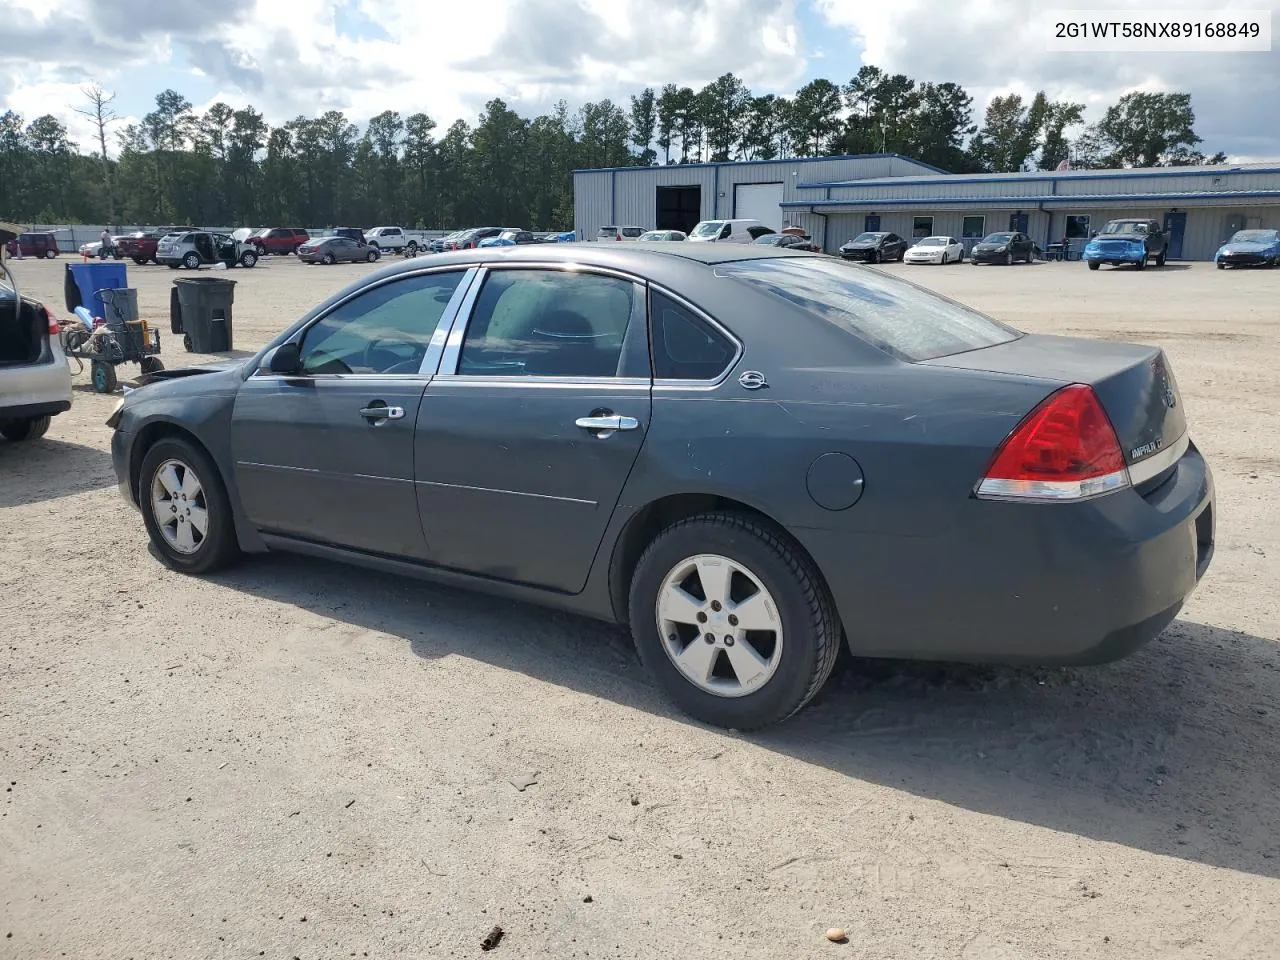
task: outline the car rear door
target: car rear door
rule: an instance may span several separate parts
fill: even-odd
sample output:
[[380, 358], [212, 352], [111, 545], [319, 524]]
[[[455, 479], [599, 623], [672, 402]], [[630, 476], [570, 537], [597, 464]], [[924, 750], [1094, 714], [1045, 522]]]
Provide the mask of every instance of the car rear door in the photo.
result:
[[489, 267], [476, 280], [448, 338], [437, 376], [426, 387], [417, 421], [415, 475], [424, 536], [433, 562], [455, 570], [572, 593], [583, 588], [605, 529], [643, 443], [649, 425], [651, 384], [643, 284], [620, 274], [573, 265], [526, 267], [515, 263]]
[[255, 372], [240, 388], [233, 410], [232, 443], [239, 496], [250, 522], [265, 533], [379, 554], [421, 559], [426, 555], [414, 486], [414, 427], [422, 394], [442, 348], [445, 334], [474, 271], [456, 267], [398, 275], [357, 292], [309, 325], [300, 338], [303, 366], [297, 376]]

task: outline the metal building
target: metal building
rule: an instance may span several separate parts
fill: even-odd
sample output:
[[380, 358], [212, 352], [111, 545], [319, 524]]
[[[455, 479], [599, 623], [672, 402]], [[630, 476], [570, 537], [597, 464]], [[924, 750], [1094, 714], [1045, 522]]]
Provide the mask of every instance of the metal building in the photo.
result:
[[778, 230], [789, 219], [800, 222], [782, 208], [787, 201], [805, 200], [811, 195], [800, 191], [800, 187], [829, 181], [852, 182], [865, 178], [883, 179], [912, 175], [944, 173], [938, 168], [894, 154], [879, 154], [830, 157], [574, 170], [575, 229], [582, 239], [594, 240], [601, 226], [636, 226], [645, 229], [675, 229], [687, 232], [700, 220], [739, 218], [758, 219]]
[[778, 229], [787, 224], [801, 225], [830, 252], [863, 230], [889, 230], [909, 239], [941, 233], [963, 239], [968, 248], [993, 231], [1022, 230], [1043, 246], [1066, 239], [1082, 241], [1111, 218], [1140, 217], [1161, 220], [1170, 234], [1170, 254], [1173, 258], [1207, 260], [1235, 230], [1262, 226], [1280, 229], [1280, 164], [1250, 164], [1197, 167], [1039, 172], [1011, 174], [952, 175], [899, 155], [885, 155], [575, 171], [575, 225], [583, 239], [593, 239], [599, 227], [607, 224], [686, 229], [699, 219], [752, 217]]

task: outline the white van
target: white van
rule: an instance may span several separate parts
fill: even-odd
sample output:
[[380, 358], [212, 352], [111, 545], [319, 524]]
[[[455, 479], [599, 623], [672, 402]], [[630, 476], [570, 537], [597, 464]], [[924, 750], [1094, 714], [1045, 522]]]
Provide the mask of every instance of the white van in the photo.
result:
[[638, 241], [640, 237], [645, 231], [637, 226], [620, 226], [609, 225], [600, 227], [596, 240], [598, 242], [623, 241]]
[[751, 243], [760, 236], [776, 232], [759, 221], [752, 219], [731, 219], [727, 220], [713, 220], [698, 222], [687, 238], [689, 242], [714, 242]]

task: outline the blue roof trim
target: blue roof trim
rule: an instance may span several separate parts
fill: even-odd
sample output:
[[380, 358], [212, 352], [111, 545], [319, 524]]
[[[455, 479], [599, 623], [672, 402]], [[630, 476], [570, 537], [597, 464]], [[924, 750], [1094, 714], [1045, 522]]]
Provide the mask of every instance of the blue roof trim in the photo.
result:
[[[1162, 168], [1147, 168], [1101, 171], [1094, 173], [1057, 172], [1043, 171], [998, 175], [947, 175], [947, 183], [992, 183], [1015, 182], [1027, 183], [1104, 180], [1134, 177], [1168, 178], [1173, 177], [1218, 177], [1228, 174], [1280, 174], [1280, 166], [1256, 167], [1244, 167], [1236, 165], [1204, 170], [1172, 167]], [[898, 177], [839, 181], [819, 183], [796, 184], [797, 190], [886, 185], [933, 184], [939, 179], [933, 176], [923, 177]]]
[[932, 198], [888, 198], [843, 200], [785, 201], [778, 206], [786, 208], [880, 207], [934, 205], [965, 205], [975, 207], [989, 206], [1045, 204], [1066, 205], [1083, 202], [1178, 201], [1223, 198], [1237, 200], [1272, 198], [1280, 197], [1280, 190], [1259, 191], [1210, 191], [1152, 194], [1046, 195], [1010, 197]]
[[[762, 160], [734, 161], [638, 166], [627, 166], [596, 168], [578, 168], [571, 171], [572, 174], [630, 171], [644, 171], [678, 169], [699, 169], [778, 164], [806, 164], [829, 161], [850, 160], [899, 159], [920, 167], [934, 171], [938, 174], [950, 176], [949, 172], [930, 164], [896, 153], [878, 153], [874, 154], [840, 155], [817, 157], [797, 157]], [[900, 178], [889, 178], [895, 180]]]

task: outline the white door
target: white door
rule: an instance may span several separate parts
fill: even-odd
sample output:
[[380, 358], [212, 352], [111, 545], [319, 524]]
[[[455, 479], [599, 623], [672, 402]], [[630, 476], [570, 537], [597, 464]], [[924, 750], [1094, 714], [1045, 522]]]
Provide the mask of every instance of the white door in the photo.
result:
[[756, 219], [775, 231], [781, 231], [785, 221], [781, 205], [783, 198], [783, 182], [755, 184], [739, 184], [735, 185], [733, 219]]

